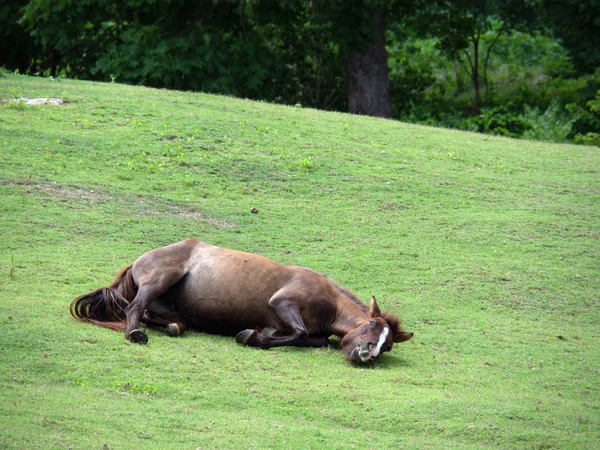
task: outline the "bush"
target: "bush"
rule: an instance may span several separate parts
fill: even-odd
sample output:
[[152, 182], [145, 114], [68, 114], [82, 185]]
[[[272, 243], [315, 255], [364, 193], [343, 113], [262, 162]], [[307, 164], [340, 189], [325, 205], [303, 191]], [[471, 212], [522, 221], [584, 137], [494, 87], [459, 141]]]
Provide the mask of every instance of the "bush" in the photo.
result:
[[509, 103], [505, 106], [500, 106], [493, 108], [483, 110], [478, 116], [464, 120], [458, 127], [465, 130], [475, 131], [483, 133], [513, 137], [520, 137], [531, 127], [530, 123], [512, 110], [513, 104]]
[[520, 117], [529, 124], [529, 128], [523, 133], [523, 138], [534, 140], [558, 142], [568, 142], [573, 124], [578, 117], [572, 114], [568, 114], [562, 106], [557, 100], [553, 100], [546, 110], [541, 112], [540, 108], [536, 107], [524, 106], [524, 112]]
[[575, 143], [576, 143], [584, 145], [596, 146], [600, 147], [600, 133], [593, 133], [589, 132], [584, 135], [579, 134], [574, 137]]
[[586, 129], [592, 131], [587, 131], [585, 134], [581, 133], [577, 133], [574, 137], [575, 142], [586, 145], [600, 146], [600, 90], [598, 90], [594, 99], [587, 102], [587, 110], [576, 105], [568, 105], [572, 113], [578, 114], [578, 123], [585, 122], [587, 126]]

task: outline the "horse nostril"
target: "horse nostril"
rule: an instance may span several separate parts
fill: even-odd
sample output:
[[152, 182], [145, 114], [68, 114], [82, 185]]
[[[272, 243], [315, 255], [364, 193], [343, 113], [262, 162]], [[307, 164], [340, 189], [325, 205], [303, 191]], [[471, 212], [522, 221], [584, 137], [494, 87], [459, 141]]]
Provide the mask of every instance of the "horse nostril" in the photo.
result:
[[373, 347], [374, 347], [376, 346], [372, 343], [368, 343], [368, 346], [367, 347], [369, 351], [373, 349]]

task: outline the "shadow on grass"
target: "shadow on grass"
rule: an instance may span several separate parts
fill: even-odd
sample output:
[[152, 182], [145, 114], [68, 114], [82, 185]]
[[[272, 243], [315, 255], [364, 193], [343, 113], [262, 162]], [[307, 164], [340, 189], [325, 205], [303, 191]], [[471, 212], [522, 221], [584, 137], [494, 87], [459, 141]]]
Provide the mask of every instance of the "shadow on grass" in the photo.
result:
[[312, 347], [293, 347], [293, 346], [273, 348], [267, 350], [254, 347], [249, 347], [238, 344], [237, 345], [231, 336], [208, 333], [194, 329], [188, 329], [182, 337], [169, 337], [166, 330], [159, 327], [150, 327], [146, 329], [151, 339], [161, 340], [166, 339], [175, 341], [179, 340], [190, 341], [204, 341], [204, 344], [210, 343], [214, 345], [219, 345], [228, 347], [254, 351], [266, 354], [273, 353], [273, 358], [276, 359], [282, 355], [288, 355], [292, 353], [299, 358], [306, 356], [308, 361], [310, 355], [314, 355], [315, 350], [321, 350], [321, 352], [316, 352], [324, 358], [338, 357], [342, 363], [358, 369], [377, 369], [390, 370], [411, 367], [410, 352], [406, 352], [405, 346], [399, 345], [395, 345], [391, 352], [382, 354], [377, 360], [367, 363], [360, 363], [348, 361], [343, 354], [339, 345], [339, 339], [335, 337], [331, 338], [329, 346], [316, 349]]

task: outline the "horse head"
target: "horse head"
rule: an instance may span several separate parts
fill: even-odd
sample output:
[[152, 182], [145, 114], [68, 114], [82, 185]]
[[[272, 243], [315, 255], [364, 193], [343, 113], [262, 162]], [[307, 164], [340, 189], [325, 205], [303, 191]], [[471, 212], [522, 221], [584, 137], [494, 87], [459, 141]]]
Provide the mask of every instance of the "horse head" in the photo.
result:
[[340, 344], [342, 349], [347, 356], [349, 360], [359, 363], [366, 363], [377, 359], [382, 353], [390, 351], [395, 343], [403, 342], [412, 338], [414, 333], [403, 331], [400, 326], [400, 320], [391, 314], [386, 313], [382, 314], [377, 304], [375, 297], [372, 295], [369, 311], [369, 319], [359, 322], [357, 326], [346, 334], [343, 338]]

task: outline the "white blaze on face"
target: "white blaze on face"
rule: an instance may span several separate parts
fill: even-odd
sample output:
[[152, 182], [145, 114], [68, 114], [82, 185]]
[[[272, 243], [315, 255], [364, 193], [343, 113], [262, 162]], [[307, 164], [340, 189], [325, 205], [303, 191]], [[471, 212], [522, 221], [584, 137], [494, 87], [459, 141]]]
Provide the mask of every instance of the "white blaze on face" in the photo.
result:
[[386, 342], [389, 332], [389, 328], [385, 327], [380, 335], [378, 342], [375, 348], [371, 352], [374, 357], [377, 357], [380, 353], [382, 345]]

